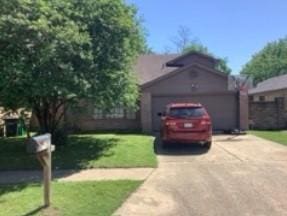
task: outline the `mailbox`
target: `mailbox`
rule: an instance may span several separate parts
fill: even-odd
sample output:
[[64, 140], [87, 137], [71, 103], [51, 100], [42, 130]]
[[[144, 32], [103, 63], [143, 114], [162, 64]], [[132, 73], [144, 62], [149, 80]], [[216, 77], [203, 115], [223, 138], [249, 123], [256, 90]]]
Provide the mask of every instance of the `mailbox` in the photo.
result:
[[44, 190], [44, 203], [47, 208], [50, 204], [50, 189], [51, 185], [52, 173], [51, 167], [52, 159], [51, 152], [55, 149], [54, 145], [51, 145], [51, 134], [46, 134], [42, 135], [33, 137], [28, 140], [26, 148], [28, 153], [35, 154], [36, 156], [43, 168], [43, 172]]
[[43, 135], [42, 135], [30, 138], [27, 143], [27, 152], [29, 153], [36, 154], [42, 152], [46, 150], [49, 150], [50, 147], [52, 152], [54, 150], [54, 146], [51, 145], [51, 135], [49, 134], [45, 134]]

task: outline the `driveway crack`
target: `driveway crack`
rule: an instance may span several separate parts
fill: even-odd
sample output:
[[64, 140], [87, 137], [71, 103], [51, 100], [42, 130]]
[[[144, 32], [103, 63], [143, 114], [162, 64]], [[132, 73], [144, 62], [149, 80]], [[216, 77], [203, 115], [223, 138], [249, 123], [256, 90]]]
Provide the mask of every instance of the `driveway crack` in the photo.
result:
[[229, 154], [240, 161], [240, 162], [244, 162], [245, 161], [238, 156], [227, 149], [223, 147], [223, 146], [218, 143], [217, 144], [218, 148], [219, 147], [227, 153]]

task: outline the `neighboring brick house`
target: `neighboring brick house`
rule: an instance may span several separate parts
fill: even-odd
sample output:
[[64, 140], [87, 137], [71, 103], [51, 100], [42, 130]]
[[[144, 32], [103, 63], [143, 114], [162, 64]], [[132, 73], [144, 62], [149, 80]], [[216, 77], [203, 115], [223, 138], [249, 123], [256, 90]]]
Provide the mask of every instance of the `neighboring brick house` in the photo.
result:
[[5, 120], [17, 119], [21, 119], [20, 118], [24, 120], [23, 124], [28, 125], [30, 122], [30, 118], [31, 120], [32, 113], [24, 110], [25, 109], [19, 109], [15, 111], [9, 110], [5, 110], [4, 107], [0, 107], [0, 137], [3, 136], [9, 135], [7, 129], [5, 125]]
[[268, 79], [262, 82], [257, 85], [256, 88], [249, 90], [249, 107], [250, 123], [253, 128], [258, 129], [287, 129], [287, 74]]
[[248, 103], [247, 96], [239, 94], [230, 81], [229, 76], [217, 70], [216, 67], [218, 60], [210, 56], [195, 52], [191, 52], [184, 55], [143, 55], [139, 57], [134, 68], [138, 81], [140, 94], [139, 103], [139, 110], [135, 113], [117, 106], [110, 114], [106, 114], [101, 110], [95, 107], [92, 103], [86, 102], [82, 105], [85, 109], [84, 112], [68, 112], [66, 118], [71, 128], [84, 131], [105, 130], [141, 130], [148, 133], [160, 130], [160, 118], [156, 113], [163, 112], [167, 104], [173, 102], [197, 102], [201, 103], [206, 107], [212, 118], [214, 130], [230, 130], [238, 128], [247, 129], [248, 125]]

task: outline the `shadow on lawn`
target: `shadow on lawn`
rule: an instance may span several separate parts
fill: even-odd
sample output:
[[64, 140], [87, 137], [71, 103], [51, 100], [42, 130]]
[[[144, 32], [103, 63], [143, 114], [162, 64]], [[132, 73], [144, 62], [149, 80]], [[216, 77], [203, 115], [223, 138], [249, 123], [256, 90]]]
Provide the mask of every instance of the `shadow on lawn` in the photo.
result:
[[0, 138], [0, 172], [3, 171], [15, 170], [34, 169], [40, 169], [40, 167], [38, 163], [35, 159], [34, 155], [28, 154], [26, 150], [26, 138], [24, 137], [12, 137], [10, 138]]
[[46, 209], [47, 209], [47, 207], [43, 205], [41, 206], [40, 206], [37, 208], [29, 212], [22, 215], [23, 216], [31, 216], [35, 215], [40, 212]]
[[98, 159], [102, 157], [108, 157], [114, 154], [111, 150], [112, 146], [113, 147], [118, 143], [119, 139], [115, 138], [99, 138], [88, 136], [70, 136], [68, 145], [56, 147], [57, 149], [53, 155], [53, 167], [56, 169], [75, 169], [92, 168], [91, 165], [92, 161], [96, 161]]
[[5, 185], [7, 184], [2, 184], [4, 185], [0, 185], [0, 205], [1, 203], [1, 199], [2, 195], [6, 194], [7, 193], [17, 192], [21, 191], [27, 187], [29, 185], [27, 184], [14, 184], [16, 185], [9, 184]]
[[[73, 135], [69, 137], [68, 144], [63, 146], [56, 146], [56, 150], [53, 154], [53, 169], [76, 169], [91, 168], [91, 163], [102, 157], [108, 157], [114, 154], [111, 149], [119, 142], [119, 139], [112, 137], [106, 137], [102, 138], [89, 135]], [[25, 143], [25, 138], [19, 138], [6, 138], [8, 139], [0, 138], [0, 171], [11, 170], [41, 170], [41, 167], [38, 162], [35, 156], [27, 153]]]
[[0, 152], [3, 154], [8, 154], [12, 152], [15, 153], [19, 153], [26, 152], [26, 148], [25, 143], [26, 138], [25, 137], [7, 138], [2, 138], [1, 136], [0, 141]]
[[[32, 184], [26, 184], [22, 183], [20, 184], [16, 184], [0, 185], [0, 206], [2, 202], [5, 202], [5, 200], [2, 200], [2, 195], [3, 197], [6, 193], [7, 194], [15, 192], [19, 192], [23, 190], [27, 187], [31, 187], [36, 186], [34, 187], [39, 187], [39, 184], [35, 184], [31, 185]], [[43, 205], [35, 209], [28, 212], [29, 213], [25, 213], [21, 216], [30, 216], [34, 215], [47, 208]]]

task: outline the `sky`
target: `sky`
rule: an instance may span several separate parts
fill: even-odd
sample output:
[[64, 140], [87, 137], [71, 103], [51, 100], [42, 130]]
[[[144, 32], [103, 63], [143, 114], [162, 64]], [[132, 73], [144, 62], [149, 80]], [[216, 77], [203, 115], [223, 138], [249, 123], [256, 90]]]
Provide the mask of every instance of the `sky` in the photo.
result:
[[154, 51], [159, 53], [164, 52], [166, 47], [173, 47], [171, 39], [175, 37], [180, 26], [184, 26], [190, 29], [193, 38], [197, 39], [213, 53], [220, 57], [227, 57], [228, 61], [228, 65], [232, 68], [234, 74], [239, 73], [243, 65], [249, 61], [253, 54], [259, 51], [268, 43], [283, 37], [287, 36], [287, 0], [196, 0], [125, 0], [129, 3], [133, 3], [138, 7], [140, 16], [143, 17], [143, 24], [148, 34], [147, 38], [148, 44]]

